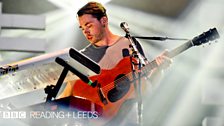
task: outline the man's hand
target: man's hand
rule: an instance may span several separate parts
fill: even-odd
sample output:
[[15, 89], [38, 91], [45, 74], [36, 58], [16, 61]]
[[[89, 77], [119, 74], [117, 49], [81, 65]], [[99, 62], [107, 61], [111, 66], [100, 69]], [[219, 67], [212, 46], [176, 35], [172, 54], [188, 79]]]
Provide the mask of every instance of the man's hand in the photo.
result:
[[156, 64], [157, 62], [158, 67], [153, 69], [150, 73], [146, 78], [149, 79], [153, 87], [154, 86], [158, 83], [161, 77], [162, 72], [163, 74], [163, 69], [165, 69], [169, 67], [172, 62], [172, 59], [168, 57], [168, 52], [169, 54], [168, 50], [164, 50], [166, 51], [163, 51], [160, 55], [155, 58]]
[[157, 64], [159, 68], [164, 69], [168, 68], [172, 62], [172, 59], [167, 56], [169, 52], [167, 51], [169, 50], [167, 50], [163, 51], [157, 58], [156, 56], [156, 60], [155, 58]]

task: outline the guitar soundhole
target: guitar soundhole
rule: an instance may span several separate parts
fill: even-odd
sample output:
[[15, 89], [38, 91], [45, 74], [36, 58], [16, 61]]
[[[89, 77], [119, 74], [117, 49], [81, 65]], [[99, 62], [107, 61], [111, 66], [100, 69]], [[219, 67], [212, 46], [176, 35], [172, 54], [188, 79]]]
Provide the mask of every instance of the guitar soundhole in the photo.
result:
[[115, 79], [114, 84], [115, 84], [113, 89], [108, 92], [108, 100], [111, 102], [115, 102], [122, 98], [129, 90], [130, 88], [130, 82], [129, 78], [124, 75], [125, 74], [122, 74], [118, 75]]

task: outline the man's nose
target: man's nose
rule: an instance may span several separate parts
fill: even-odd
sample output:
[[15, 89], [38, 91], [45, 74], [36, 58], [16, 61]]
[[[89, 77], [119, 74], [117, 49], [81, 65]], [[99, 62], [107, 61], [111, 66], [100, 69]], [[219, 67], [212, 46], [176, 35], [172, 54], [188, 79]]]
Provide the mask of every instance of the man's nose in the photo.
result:
[[85, 28], [84, 33], [86, 34], [90, 33], [90, 32], [88, 28]]

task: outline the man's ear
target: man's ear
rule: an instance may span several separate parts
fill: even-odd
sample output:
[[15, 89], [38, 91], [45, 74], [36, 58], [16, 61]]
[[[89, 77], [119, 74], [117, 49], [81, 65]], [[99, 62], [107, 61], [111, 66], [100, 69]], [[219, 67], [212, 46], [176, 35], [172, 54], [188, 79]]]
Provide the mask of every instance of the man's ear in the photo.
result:
[[103, 25], [109, 24], [108, 23], [108, 18], [105, 16], [100, 19], [100, 20]]

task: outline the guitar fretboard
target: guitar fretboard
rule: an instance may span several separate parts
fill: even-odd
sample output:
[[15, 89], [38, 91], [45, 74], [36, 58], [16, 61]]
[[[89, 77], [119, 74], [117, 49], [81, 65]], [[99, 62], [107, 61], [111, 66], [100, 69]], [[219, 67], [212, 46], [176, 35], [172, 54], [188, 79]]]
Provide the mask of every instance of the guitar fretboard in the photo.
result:
[[[171, 58], [172, 58], [188, 49], [192, 47], [193, 45], [191, 40], [177, 47], [170, 51], [169, 52], [167, 56]], [[158, 65], [156, 62], [156, 60], [154, 60], [149, 63], [144, 67], [144, 71], [142, 72], [147, 73], [153, 69], [159, 66]]]

